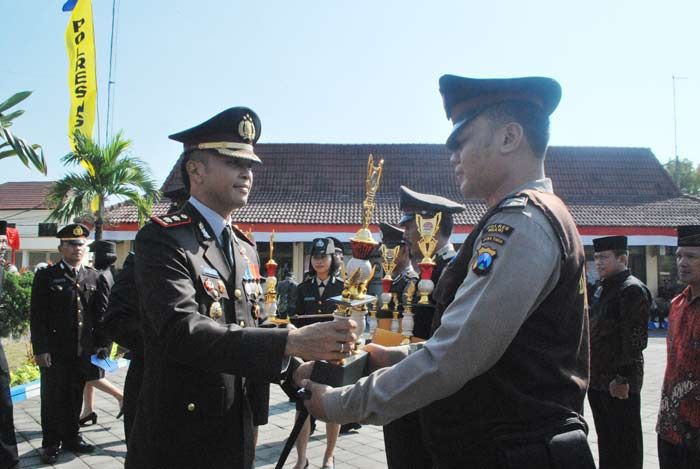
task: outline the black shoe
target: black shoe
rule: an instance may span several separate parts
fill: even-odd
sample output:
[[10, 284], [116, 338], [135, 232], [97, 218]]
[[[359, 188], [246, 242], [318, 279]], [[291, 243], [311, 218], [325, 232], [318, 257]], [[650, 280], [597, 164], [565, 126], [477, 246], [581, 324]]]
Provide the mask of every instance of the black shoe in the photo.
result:
[[72, 441], [68, 442], [64, 442], [63, 447], [68, 450], [72, 451], [72, 452], [81, 454], [92, 453], [95, 449], [94, 445], [89, 444], [83, 440], [82, 436], [76, 436]]
[[40, 458], [43, 464], [52, 464], [56, 463], [58, 458], [59, 452], [59, 445], [51, 445], [41, 449], [40, 454]]
[[120, 419], [123, 415], [124, 413], [123, 404], [120, 408], [120, 410], [116, 416], [116, 419]]
[[346, 424], [342, 424], [340, 428], [340, 434], [345, 434], [349, 433], [354, 430], [359, 430], [362, 426], [358, 423], [350, 423]]
[[89, 426], [92, 425], [96, 424], [97, 420], [97, 414], [94, 412], [92, 412], [86, 416], [79, 419], [79, 423], [81, 427]]

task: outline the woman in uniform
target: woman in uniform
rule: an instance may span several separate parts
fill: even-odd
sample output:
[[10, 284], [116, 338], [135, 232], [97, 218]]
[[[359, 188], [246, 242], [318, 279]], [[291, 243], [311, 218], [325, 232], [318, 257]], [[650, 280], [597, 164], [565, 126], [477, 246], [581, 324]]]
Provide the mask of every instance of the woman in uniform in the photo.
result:
[[[332, 314], [336, 306], [327, 299], [336, 296], [341, 295], [344, 285], [342, 280], [333, 275], [339, 270], [338, 260], [335, 255], [335, 246], [333, 240], [326, 238], [317, 238], [312, 241], [312, 245], [308, 276], [297, 288], [297, 301], [294, 313], [298, 315], [319, 314]], [[340, 425], [332, 423], [326, 423], [326, 435], [327, 441], [323, 461], [322, 469], [334, 469], [334, 451], [339, 433]], [[306, 455], [306, 450], [310, 435], [310, 420], [308, 417], [296, 441], [296, 446], [298, 457], [295, 469], [307, 468], [309, 464]], [[297, 414], [304, 404], [297, 401]]]

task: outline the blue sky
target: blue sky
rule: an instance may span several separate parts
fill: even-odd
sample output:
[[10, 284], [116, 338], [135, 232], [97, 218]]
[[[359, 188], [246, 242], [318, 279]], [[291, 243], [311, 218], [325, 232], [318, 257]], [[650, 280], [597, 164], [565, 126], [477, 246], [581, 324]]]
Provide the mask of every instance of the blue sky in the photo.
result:
[[[700, 62], [698, 58], [700, 5], [698, 1], [592, 0], [587, 2], [553, 1], [404, 1], [384, 0], [209, 1], [153, 0], [145, 1], [119, 1], [114, 130], [122, 129], [134, 142], [132, 153], [147, 161], [160, 184], [180, 153], [180, 146], [166, 136], [200, 122], [231, 105], [250, 105], [262, 117], [262, 142], [365, 143], [442, 143], [450, 130], [437, 88], [438, 76], [447, 73], [476, 77], [544, 75], [558, 79], [564, 88], [562, 102], [552, 117], [552, 145], [570, 145], [650, 147], [662, 162], [674, 154], [672, 75], [688, 78], [677, 82], [678, 153], [700, 164], [700, 142], [693, 137], [698, 122], [693, 110], [700, 106]], [[69, 151], [67, 138], [68, 92], [64, 32], [69, 16], [61, 11], [63, 0], [2, 0], [3, 19], [0, 33], [4, 59], [0, 62], [0, 100], [25, 88], [35, 93], [21, 105], [27, 113], [16, 121], [14, 132], [44, 147], [50, 170], [46, 178], [11, 159], [0, 160], [0, 182], [56, 179], [66, 171], [57, 160]], [[112, 0], [93, 0], [97, 41], [100, 120], [104, 141], [109, 43]]]

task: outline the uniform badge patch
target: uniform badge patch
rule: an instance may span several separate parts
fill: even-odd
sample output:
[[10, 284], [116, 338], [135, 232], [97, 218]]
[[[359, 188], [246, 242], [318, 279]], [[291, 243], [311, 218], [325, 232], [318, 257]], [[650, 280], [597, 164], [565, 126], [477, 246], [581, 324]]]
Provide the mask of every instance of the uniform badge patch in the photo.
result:
[[486, 235], [481, 238], [481, 242], [482, 244], [486, 242], [491, 242], [495, 244], [501, 245], [501, 246], [505, 244], [505, 239], [502, 238], [497, 236], [490, 235]]
[[509, 225], [501, 223], [496, 223], [487, 225], [483, 232], [490, 234], [500, 234], [508, 236], [514, 231], [514, 228]]
[[486, 275], [490, 270], [497, 255], [497, 251], [494, 249], [485, 246], [481, 246], [477, 251], [475, 260], [472, 265], [472, 270], [478, 275]]

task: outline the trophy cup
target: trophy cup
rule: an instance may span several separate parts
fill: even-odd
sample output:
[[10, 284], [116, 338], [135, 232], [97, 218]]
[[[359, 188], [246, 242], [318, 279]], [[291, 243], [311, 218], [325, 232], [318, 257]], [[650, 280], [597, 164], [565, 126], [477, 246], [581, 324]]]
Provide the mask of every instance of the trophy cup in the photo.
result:
[[[370, 255], [379, 243], [373, 239], [369, 228], [375, 204], [375, 197], [380, 182], [384, 160], [380, 160], [378, 166], [374, 165], [373, 156], [369, 155], [365, 184], [366, 194], [362, 206], [362, 226], [351, 240], [352, 257], [342, 271], [344, 283], [344, 289], [341, 295], [328, 299], [337, 305], [333, 315], [338, 319], [353, 319], [357, 324], [356, 332], [358, 339], [356, 347], [361, 346], [365, 322], [365, 317], [368, 312], [368, 305], [376, 301], [375, 297], [367, 294], [367, 286], [373, 277], [375, 269], [369, 260]], [[335, 387], [354, 383], [363, 375], [367, 361], [367, 353], [359, 350], [340, 365], [323, 362], [316, 362], [312, 374], [312, 380], [330, 385]]]
[[407, 343], [413, 335], [413, 331], [414, 323], [412, 309], [412, 303], [415, 292], [416, 286], [413, 282], [410, 282], [406, 288], [403, 295], [404, 297], [404, 306], [402, 324], [401, 323], [402, 333]]
[[389, 311], [389, 305], [392, 299], [392, 295], [390, 292], [393, 280], [391, 275], [396, 265], [396, 261], [400, 249], [400, 245], [389, 250], [385, 245], [381, 245], [380, 250], [382, 261], [382, 267], [385, 274], [382, 280], [383, 293], [381, 295], [382, 304], [381, 309], [383, 311]]
[[398, 311], [399, 302], [398, 293], [394, 292], [391, 293], [393, 301], [394, 306], [392, 314], [391, 332], [398, 333], [399, 329], [399, 309]]
[[265, 282], [264, 307], [264, 311], [269, 321], [278, 324], [285, 323], [289, 321], [279, 318], [277, 308], [277, 293], [276, 289], [277, 283], [277, 277], [276, 277], [278, 265], [274, 259], [274, 229], [270, 236], [269, 247], [269, 260], [265, 265], [267, 276]]
[[442, 214], [438, 212], [433, 218], [423, 218], [420, 214], [416, 214], [416, 220], [418, 231], [421, 237], [418, 245], [420, 250], [424, 257], [419, 264], [421, 278], [418, 284], [418, 292], [420, 296], [419, 304], [429, 304], [429, 296], [434, 288], [434, 284], [431, 278], [433, 270], [436, 264], [432, 259], [437, 242], [435, 236], [438, 231]]

